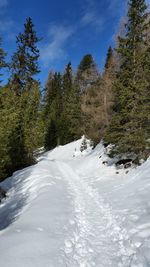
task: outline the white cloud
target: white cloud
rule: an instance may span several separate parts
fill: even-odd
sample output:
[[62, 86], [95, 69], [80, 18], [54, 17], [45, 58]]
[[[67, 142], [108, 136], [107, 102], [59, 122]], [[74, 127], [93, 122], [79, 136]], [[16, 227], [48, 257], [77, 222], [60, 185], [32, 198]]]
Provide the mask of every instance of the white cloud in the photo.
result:
[[44, 64], [46, 67], [50, 64], [54, 64], [55, 62], [55, 61], [64, 59], [66, 56], [66, 52], [65, 47], [69, 39], [72, 35], [74, 31], [71, 27], [66, 27], [62, 25], [51, 25], [49, 31], [48, 30], [48, 35], [51, 41], [41, 48], [41, 59]]
[[[92, 26], [96, 31], [100, 31], [103, 30], [104, 26], [104, 25], [108, 19], [115, 17], [123, 13], [124, 9], [124, 8], [126, 5], [126, 0], [104, 0], [107, 2], [105, 3], [107, 6], [107, 13], [105, 8], [105, 13], [102, 12], [104, 8], [104, 4], [102, 1], [92, 0], [84, 0], [84, 6], [82, 12], [81, 22], [81, 26]], [[149, 1], [150, 3], [150, 0], [146, 0]]]
[[98, 10], [99, 10], [99, 3], [94, 0], [85, 0], [84, 2], [84, 6], [82, 10], [82, 14], [81, 18], [80, 23], [82, 27], [88, 26], [92, 26], [96, 30], [101, 31], [104, 21], [104, 19], [100, 14]]
[[97, 27], [95, 28], [101, 30], [101, 28], [103, 24], [103, 18], [98, 16], [95, 11], [91, 11], [91, 12], [87, 10], [83, 16], [82, 15], [81, 22], [82, 26], [86, 26], [91, 25], [95, 27]]
[[8, 4], [8, 0], [0, 0], [0, 8], [6, 7]]

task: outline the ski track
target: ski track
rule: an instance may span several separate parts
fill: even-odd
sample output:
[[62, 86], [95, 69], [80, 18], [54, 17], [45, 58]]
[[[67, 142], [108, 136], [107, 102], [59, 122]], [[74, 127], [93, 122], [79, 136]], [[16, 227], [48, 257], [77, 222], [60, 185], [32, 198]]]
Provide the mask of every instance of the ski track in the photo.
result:
[[65, 257], [64, 261], [66, 267], [110, 267], [141, 267], [143, 266], [137, 256], [137, 249], [130, 241], [126, 230], [122, 227], [118, 216], [114, 216], [110, 205], [105, 203], [96, 190], [97, 189], [92, 188], [87, 181], [73, 170], [66, 162], [57, 162], [57, 166], [61, 173], [63, 178], [67, 181], [71, 193], [74, 200], [74, 210], [73, 219], [69, 221], [72, 228], [72, 233], [69, 232], [64, 245], [64, 249]]

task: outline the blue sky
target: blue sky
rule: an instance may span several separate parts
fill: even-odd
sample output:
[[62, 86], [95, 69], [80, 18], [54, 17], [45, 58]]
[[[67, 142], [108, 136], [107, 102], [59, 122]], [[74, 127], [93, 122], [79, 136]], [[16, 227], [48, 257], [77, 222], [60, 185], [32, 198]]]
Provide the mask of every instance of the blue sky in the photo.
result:
[[41, 73], [39, 77], [43, 85], [47, 77], [49, 70], [63, 71], [66, 64], [71, 61], [74, 68], [75, 69], [83, 56], [88, 53], [91, 53], [96, 61], [100, 69], [102, 70], [105, 60], [107, 50], [110, 45], [114, 46], [114, 36], [117, 30], [120, 19], [126, 12], [126, 0], [54, 0], [25, 0], [0, 0], [0, 34], [3, 39], [3, 45], [8, 54], [9, 58], [15, 50], [15, 36], [23, 30], [23, 25], [27, 17], [32, 17], [38, 36], [42, 38], [42, 40], [39, 45], [41, 54], [40, 61]]

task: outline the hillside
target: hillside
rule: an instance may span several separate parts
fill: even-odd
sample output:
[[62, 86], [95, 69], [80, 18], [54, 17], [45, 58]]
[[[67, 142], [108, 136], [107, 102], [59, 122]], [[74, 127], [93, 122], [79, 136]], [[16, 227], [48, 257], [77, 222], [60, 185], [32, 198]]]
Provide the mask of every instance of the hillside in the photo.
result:
[[104, 148], [101, 143], [93, 150], [89, 147], [86, 151], [80, 152], [81, 139], [65, 146], [61, 146], [43, 155], [39, 160], [38, 164], [17, 172], [10, 178], [1, 184], [2, 187], [8, 190], [7, 199], [3, 201], [0, 207], [0, 249], [1, 253], [0, 262], [0, 266], [7, 267], [60, 267], [64, 266], [71, 267], [90, 267], [94, 266], [99, 267], [103, 266], [120, 267], [132, 266], [133, 267], [144, 267], [149, 266], [150, 262], [149, 248], [150, 246], [150, 215], [149, 211], [150, 205], [149, 193], [150, 183], [150, 159], [141, 166], [133, 169], [130, 168], [128, 173], [123, 169], [116, 171], [116, 167], [112, 164], [104, 165], [103, 162], [108, 160]]

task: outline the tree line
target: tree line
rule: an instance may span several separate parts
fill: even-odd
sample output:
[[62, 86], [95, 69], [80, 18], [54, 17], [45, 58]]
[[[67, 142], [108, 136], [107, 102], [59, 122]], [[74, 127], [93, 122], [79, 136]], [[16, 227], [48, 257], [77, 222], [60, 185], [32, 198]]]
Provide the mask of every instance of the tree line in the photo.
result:
[[16, 41], [17, 46], [16, 51], [13, 55], [9, 64], [5, 62], [6, 54], [2, 47], [2, 42], [0, 42], [0, 75], [2, 80], [2, 71], [9, 68], [10, 77], [4, 87], [1, 83], [0, 90], [0, 179], [3, 179], [17, 170], [35, 163], [34, 152], [37, 148], [44, 146], [46, 150], [52, 149], [56, 146], [65, 144], [79, 138], [84, 134], [93, 140], [96, 145], [102, 138], [106, 144], [112, 144], [110, 155], [113, 156], [126, 154], [126, 157], [135, 157], [138, 163], [140, 159], [146, 159], [150, 153], [150, 38], [150, 17], [147, 6], [144, 0], [129, 0], [128, 7], [127, 21], [124, 27], [123, 34], [117, 38], [116, 48], [109, 47], [103, 72], [100, 72], [91, 54], [84, 55], [75, 72], [72, 68], [71, 62], [68, 63], [63, 73], [49, 71], [48, 78], [45, 86], [44, 95], [41, 91], [41, 86], [36, 76], [40, 71], [38, 62], [40, 55], [38, 44], [40, 40], [37, 35], [31, 18], [27, 19], [24, 25], [24, 31], [17, 36]]

